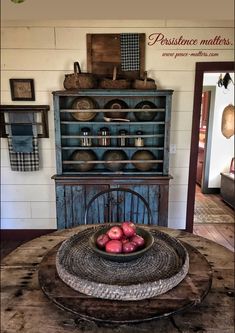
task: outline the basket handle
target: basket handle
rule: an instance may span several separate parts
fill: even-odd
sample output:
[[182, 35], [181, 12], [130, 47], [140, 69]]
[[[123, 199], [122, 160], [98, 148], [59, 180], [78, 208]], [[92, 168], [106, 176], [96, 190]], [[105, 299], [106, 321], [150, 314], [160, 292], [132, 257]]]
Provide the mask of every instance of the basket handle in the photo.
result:
[[74, 62], [74, 73], [77, 74], [81, 74], [81, 70], [79, 62]]
[[146, 86], [147, 82], [147, 71], [144, 71], [144, 86]]
[[114, 66], [113, 71], [113, 78], [112, 79], [113, 81], [116, 80], [117, 74], [117, 66]]

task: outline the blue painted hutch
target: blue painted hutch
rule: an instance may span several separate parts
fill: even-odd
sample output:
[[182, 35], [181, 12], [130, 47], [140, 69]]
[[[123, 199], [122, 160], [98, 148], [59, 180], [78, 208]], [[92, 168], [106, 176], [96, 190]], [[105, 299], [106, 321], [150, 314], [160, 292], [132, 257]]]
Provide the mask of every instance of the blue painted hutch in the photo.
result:
[[[168, 202], [169, 182], [172, 177], [169, 174], [169, 140], [172, 96], [173, 90], [116, 90], [96, 89], [84, 90], [66, 90], [53, 92], [54, 105], [57, 174], [53, 176], [56, 188], [57, 224], [58, 229], [68, 228], [84, 223], [84, 215], [87, 204], [94, 195], [103, 190], [112, 187], [124, 187], [129, 188], [141, 194], [149, 203], [153, 217], [153, 223], [162, 226], [167, 226], [168, 216]], [[87, 108], [75, 109], [76, 101], [82, 98], [95, 102], [93, 108], [89, 108], [89, 113], [94, 113], [92, 119], [86, 120], [77, 119], [76, 112], [80, 115], [84, 112], [88, 112]], [[124, 108], [116, 110], [114, 106], [111, 110], [106, 106], [113, 102], [124, 102]], [[145, 117], [145, 111], [152, 115], [149, 119]], [[102, 128], [106, 128], [105, 141], [102, 132]], [[137, 152], [142, 152], [139, 158], [135, 158]], [[112, 157], [107, 159], [107, 152]], [[115, 117], [115, 112], [118, 112], [118, 118]], [[91, 158], [87, 159], [86, 151]], [[146, 101], [147, 106], [141, 107]], [[141, 143], [137, 143], [139, 138]], [[123, 155], [117, 153], [121, 151]], [[118, 160], [117, 156], [121, 156]]]

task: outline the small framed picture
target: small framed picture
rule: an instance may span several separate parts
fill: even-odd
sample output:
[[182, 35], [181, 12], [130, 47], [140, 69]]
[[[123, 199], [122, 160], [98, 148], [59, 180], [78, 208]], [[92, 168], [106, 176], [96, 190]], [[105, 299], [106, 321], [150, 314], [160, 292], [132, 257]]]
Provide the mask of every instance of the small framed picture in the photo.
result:
[[10, 79], [11, 98], [12, 98], [13, 101], [35, 101], [35, 95], [34, 84], [34, 80], [32, 79]]

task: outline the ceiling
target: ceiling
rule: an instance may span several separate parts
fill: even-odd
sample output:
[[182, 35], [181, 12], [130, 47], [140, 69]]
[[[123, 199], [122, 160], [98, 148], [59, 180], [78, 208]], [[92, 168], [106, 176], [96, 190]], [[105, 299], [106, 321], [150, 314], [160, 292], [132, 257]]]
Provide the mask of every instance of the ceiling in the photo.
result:
[[186, 0], [178, 0], [175, 2], [171, 0], [146, 0], [142, 1], [138, 0], [53, 0], [26, 0], [22, 3], [16, 4], [9, 0], [1, 0], [1, 12], [2, 20], [46, 20], [50, 19], [54, 20], [105, 19], [149, 19], [153, 20], [164, 19], [183, 19], [190, 20], [194, 19], [201, 20], [234, 20], [234, 4], [233, 0], [198, 0], [194, 1]]

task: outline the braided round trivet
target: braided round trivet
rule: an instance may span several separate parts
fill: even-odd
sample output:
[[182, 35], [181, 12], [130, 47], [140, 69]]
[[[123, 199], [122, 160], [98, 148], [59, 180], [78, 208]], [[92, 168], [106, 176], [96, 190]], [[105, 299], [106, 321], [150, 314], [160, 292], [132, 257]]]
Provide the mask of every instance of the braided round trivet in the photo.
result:
[[100, 298], [118, 300], [138, 300], [148, 298], [165, 293], [180, 283], [184, 278], [188, 272], [189, 264], [188, 253], [182, 244], [174, 238], [160, 231], [151, 230], [154, 237], [154, 243], [151, 249], [141, 257], [132, 261], [122, 263], [110, 261], [99, 257], [89, 246], [88, 242], [90, 237], [100, 226], [90, 228], [72, 236], [72, 237], [62, 243], [57, 253], [56, 260], [56, 266], [58, 274], [63, 281], [72, 288], [85, 294]]

